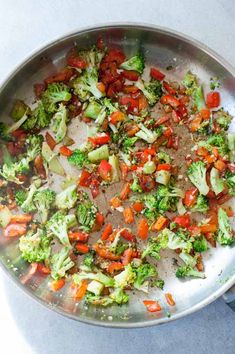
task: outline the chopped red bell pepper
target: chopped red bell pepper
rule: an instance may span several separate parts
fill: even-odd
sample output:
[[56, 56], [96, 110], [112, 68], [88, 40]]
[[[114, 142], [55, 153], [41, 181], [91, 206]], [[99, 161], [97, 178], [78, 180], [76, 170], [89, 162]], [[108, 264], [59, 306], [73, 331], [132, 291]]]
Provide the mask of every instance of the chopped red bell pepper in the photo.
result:
[[215, 108], [219, 106], [220, 104], [220, 93], [215, 91], [213, 92], [209, 92], [206, 97], [206, 104], [208, 108]]
[[123, 70], [122, 75], [122, 76], [130, 81], [137, 81], [139, 77], [139, 76], [138, 72], [131, 70]]
[[191, 188], [185, 192], [185, 196], [183, 200], [184, 205], [187, 207], [192, 207], [196, 202], [198, 191], [199, 190], [195, 187], [193, 188]]
[[169, 105], [174, 108], [177, 108], [180, 104], [179, 100], [171, 95], [166, 94], [161, 97], [160, 102], [164, 105]]
[[106, 144], [110, 141], [110, 135], [107, 133], [102, 133], [99, 135], [93, 136], [88, 138], [89, 141], [96, 146], [98, 146]]
[[176, 94], [176, 90], [169, 85], [170, 84], [165, 81], [163, 81], [163, 86], [166, 91], [171, 95], [175, 95]]
[[72, 155], [73, 153], [73, 151], [66, 146], [61, 146], [60, 149], [60, 154], [66, 157], [68, 157]]
[[111, 176], [112, 167], [110, 163], [105, 160], [101, 160], [101, 161], [98, 167], [98, 172], [101, 178], [106, 181], [110, 180]]
[[190, 216], [187, 214], [183, 215], [174, 217], [173, 221], [177, 224], [182, 227], [187, 228], [190, 226]]
[[147, 309], [147, 311], [152, 313], [153, 312], [157, 312], [162, 310], [160, 309], [162, 309], [160, 305], [157, 301], [151, 300], [144, 300], [143, 302]]
[[89, 171], [83, 170], [79, 179], [79, 185], [83, 187], [89, 187], [91, 182], [91, 173], [87, 172]]
[[160, 71], [155, 68], [151, 68], [150, 71], [150, 76], [155, 79], [161, 81], [164, 79], [165, 75], [166, 74], [164, 74]]

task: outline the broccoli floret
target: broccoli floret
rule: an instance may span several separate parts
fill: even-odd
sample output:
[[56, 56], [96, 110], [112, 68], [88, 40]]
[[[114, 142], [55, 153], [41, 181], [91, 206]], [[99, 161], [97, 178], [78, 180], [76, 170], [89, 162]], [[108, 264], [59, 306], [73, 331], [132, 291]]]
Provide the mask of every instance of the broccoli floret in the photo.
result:
[[102, 296], [96, 295], [88, 291], [85, 297], [85, 304], [88, 305], [101, 306], [106, 307], [112, 304], [113, 302], [113, 301], [110, 297], [106, 296]]
[[234, 240], [233, 232], [232, 228], [230, 224], [229, 219], [225, 211], [221, 208], [219, 208], [218, 215], [218, 224], [217, 241], [222, 245], [231, 245], [233, 244], [235, 239]]
[[201, 161], [196, 161], [198, 162], [193, 162], [189, 167], [187, 172], [190, 180], [198, 189], [201, 195], [207, 195], [209, 191], [209, 188], [206, 181], [206, 168], [203, 162]]
[[7, 141], [11, 140], [11, 136], [8, 132], [8, 126], [2, 122], [0, 122], [0, 139], [5, 140], [3, 141]]
[[78, 196], [76, 190], [77, 190], [77, 186], [74, 184], [73, 184], [58, 194], [56, 195], [55, 204], [58, 209], [70, 209], [74, 207], [76, 203]]
[[67, 131], [67, 124], [66, 126], [67, 120], [67, 112], [66, 107], [62, 104], [60, 104], [58, 110], [54, 115], [51, 122], [51, 128], [53, 132], [55, 135], [55, 140], [58, 144], [59, 143], [63, 140], [66, 135]]
[[138, 137], [125, 137], [123, 141], [122, 140], [122, 145], [124, 152], [129, 152], [131, 149], [135, 144], [138, 139]]
[[215, 90], [215, 89], [220, 87], [221, 85], [219, 81], [217, 80], [220, 80], [216, 77], [211, 77], [210, 80], [210, 88], [211, 90]]
[[129, 285], [133, 284], [135, 280], [136, 276], [135, 272], [134, 272], [132, 267], [129, 263], [122, 272], [115, 276], [114, 275], [114, 279], [115, 285], [114, 283], [115, 288], [122, 288], [122, 289]]
[[212, 147], [216, 147], [221, 155], [224, 156], [228, 154], [229, 150], [228, 145], [225, 138], [222, 134], [214, 134], [209, 137], [207, 141], [200, 141], [198, 144], [199, 148], [201, 146], [206, 148], [208, 151], [212, 151]]
[[165, 283], [163, 279], [157, 279], [152, 282], [152, 286], [154, 286], [162, 290], [163, 290]]
[[117, 288], [110, 294], [110, 298], [116, 303], [120, 305], [123, 304], [127, 303], [129, 300], [129, 295], [124, 292], [122, 288]]
[[194, 88], [197, 87], [198, 83], [198, 81], [197, 76], [189, 71], [188, 71], [184, 77], [184, 78], [182, 82], [182, 83], [187, 89], [187, 93], [188, 95], [192, 94]]
[[197, 237], [193, 243], [193, 249], [197, 252], [203, 252], [207, 250], [208, 248], [207, 242], [205, 238], [206, 237], [200, 236], [198, 239]]
[[137, 137], [142, 139], [150, 144], [154, 143], [157, 139], [160, 136], [154, 131], [152, 131], [147, 128], [141, 123], [139, 125], [140, 130], [136, 133], [136, 135]]
[[20, 237], [19, 246], [19, 250], [20, 248], [22, 258], [31, 263], [34, 262], [42, 262], [48, 259], [50, 255], [51, 251], [51, 240], [47, 235], [45, 231], [45, 230], [40, 229], [36, 229], [38, 230], [35, 232], [31, 230], [25, 235]]
[[225, 176], [225, 182], [228, 189], [228, 193], [232, 196], [235, 196], [235, 174], [234, 174], [231, 172], [230, 171], [226, 171]]
[[192, 277], [205, 278], [205, 274], [196, 270], [189, 266], [182, 266], [178, 268], [176, 272], [176, 276], [177, 278]]
[[157, 276], [157, 272], [156, 267], [151, 264], [147, 263], [146, 264], [142, 264], [137, 268], [135, 270], [136, 276], [134, 284], [134, 287], [138, 289], [141, 289], [142, 284], [149, 278]]
[[138, 80], [135, 84], [143, 93], [147, 99], [148, 101], [150, 106], [153, 106], [158, 102], [162, 95], [162, 86], [160, 81], [154, 79], [149, 82], [145, 82], [141, 80]]
[[132, 57], [128, 60], [124, 62], [120, 65], [120, 68], [126, 70], [133, 70], [139, 72], [141, 75], [143, 72], [145, 64], [144, 61], [144, 57], [140, 54], [139, 54]]
[[78, 78], [74, 80], [74, 88], [75, 92], [79, 97], [81, 101], [86, 101], [92, 94], [96, 99], [100, 99], [104, 94], [97, 88], [98, 78], [98, 72], [96, 68], [92, 67], [85, 69], [84, 71]]
[[198, 111], [199, 111], [205, 107], [205, 102], [204, 97], [203, 88], [202, 86], [198, 86], [193, 89], [192, 98], [193, 96], [194, 103], [196, 106]]
[[18, 205], [20, 205], [22, 210], [27, 213], [28, 212], [34, 212], [36, 211], [36, 207], [33, 200], [34, 196], [40, 185], [40, 180], [36, 180], [36, 181], [32, 183], [27, 191], [20, 191], [16, 192], [16, 201]]
[[30, 131], [34, 129], [35, 130], [39, 130], [49, 126], [49, 124], [51, 119], [51, 115], [46, 112], [43, 105], [41, 101], [39, 101], [38, 104], [38, 106], [29, 114], [27, 119], [23, 125], [22, 126], [25, 130]]
[[131, 185], [130, 186], [130, 187], [133, 192], [137, 192], [141, 193], [142, 191], [141, 187], [139, 183], [138, 177], [136, 176], [134, 176], [134, 179]]
[[86, 153], [83, 151], [79, 149], [75, 149], [77, 150], [74, 150], [72, 155], [68, 157], [68, 161], [73, 165], [78, 166], [76, 167], [81, 168], [89, 164], [89, 160]]
[[74, 265], [74, 263], [69, 256], [70, 248], [68, 247], [63, 247], [60, 251], [60, 252], [53, 254], [53, 255], [50, 260], [51, 274], [51, 275], [53, 279], [57, 280], [64, 277], [67, 271], [73, 267]]
[[182, 82], [183, 85], [187, 88], [186, 92], [187, 94], [192, 96], [194, 101], [194, 103], [198, 110], [199, 111], [206, 106], [205, 105], [203, 90], [202, 86], [199, 86], [197, 76], [188, 71], [185, 76]]
[[[173, 188], [169, 186], [160, 185], [154, 195], [155, 201], [153, 205], [152, 203], [152, 208], [157, 210], [161, 213], [163, 213], [170, 210], [174, 211], [176, 209], [176, 205], [179, 198], [183, 198], [184, 194], [182, 190], [178, 188]], [[148, 203], [147, 205], [146, 203], [147, 207], [149, 207]], [[148, 196], [145, 197], [148, 199]], [[152, 202], [153, 204], [153, 199]]]
[[160, 259], [160, 254], [161, 246], [157, 239], [158, 238], [150, 238], [148, 241], [147, 245], [143, 251], [141, 257], [144, 258], [147, 256], [149, 256], [158, 260]]
[[78, 52], [78, 56], [83, 59], [84, 59], [88, 67], [99, 67], [99, 65], [101, 61], [105, 54], [105, 52], [101, 50], [99, 50], [96, 46], [92, 46], [90, 49], [86, 50], [79, 50]]
[[77, 274], [74, 274], [73, 277], [73, 282], [78, 285], [82, 282], [81, 281], [86, 279], [89, 280], [95, 280], [101, 283], [106, 287], [113, 287], [114, 285], [114, 279], [100, 272], [95, 273], [91, 273], [81, 272]]
[[61, 243], [66, 246], [70, 246], [70, 244], [68, 236], [68, 229], [72, 227], [76, 226], [76, 219], [75, 215], [71, 214], [66, 215], [63, 211], [58, 211], [50, 218], [46, 225], [48, 231], [58, 238]]
[[93, 119], [97, 119], [97, 118], [101, 112], [102, 108], [102, 105], [95, 101], [90, 101], [84, 112], [84, 114], [85, 116]]
[[220, 109], [220, 110], [216, 112], [216, 116], [215, 117], [216, 123], [220, 125], [220, 127], [224, 129], [224, 130], [228, 130], [230, 124], [232, 120], [232, 119], [231, 115], [227, 112], [226, 112], [222, 109]]
[[36, 192], [33, 197], [33, 201], [39, 215], [41, 223], [45, 224], [48, 218], [49, 211], [55, 200], [55, 192], [49, 189], [43, 189], [36, 191]]
[[[179, 255], [179, 256], [186, 265], [191, 267], [194, 268], [196, 266], [197, 262], [197, 255], [193, 256], [187, 252], [191, 251], [189, 250], [191, 249], [185, 250], [183, 250]], [[192, 246], [191, 244], [190, 246]]]
[[210, 176], [210, 180], [212, 189], [216, 195], [217, 195], [223, 191], [225, 187], [224, 184], [224, 182], [221, 177], [220, 179], [219, 171], [215, 168], [214, 167], [211, 169]]
[[29, 162], [33, 161], [38, 154], [40, 154], [42, 146], [43, 138], [43, 136], [39, 134], [40, 135], [29, 135], [29, 136], [26, 141], [27, 155], [26, 159], [27, 158]]
[[20, 206], [21, 206], [26, 199], [27, 198], [27, 194], [28, 194], [26, 190], [20, 189], [18, 190], [16, 190], [15, 193], [15, 200], [17, 205]]
[[181, 232], [174, 233], [174, 232], [166, 228], [158, 235], [158, 241], [160, 244], [162, 248], [168, 248], [174, 250], [179, 248], [188, 252], [192, 249], [192, 245], [191, 241], [187, 238], [185, 234]]
[[163, 151], [159, 151], [157, 155], [157, 156], [160, 161], [161, 162], [165, 163], [170, 164], [172, 159], [171, 158], [167, 153]]
[[79, 198], [80, 203], [77, 208], [77, 216], [79, 224], [81, 229], [88, 232], [91, 231], [95, 223], [96, 217], [96, 215], [98, 211], [97, 207], [89, 200], [88, 196], [84, 193]]
[[57, 110], [57, 105], [59, 102], [68, 101], [71, 99], [71, 95], [69, 91], [69, 89], [65, 84], [61, 83], [53, 83], [48, 85], [47, 89], [43, 92], [42, 97], [42, 103], [47, 113], [55, 113]]
[[90, 251], [90, 252], [86, 254], [83, 260], [83, 263], [82, 263], [87, 269], [87, 270], [91, 271], [93, 269], [94, 265], [94, 252]]
[[10, 164], [3, 164], [2, 168], [0, 170], [0, 176], [1, 176], [8, 182], [12, 182], [17, 184], [21, 184], [23, 183], [18, 177], [18, 175], [23, 174], [25, 174], [29, 172], [29, 163], [28, 159], [24, 158], [23, 157], [20, 161]]
[[197, 197], [196, 202], [192, 208], [191, 207], [191, 211], [195, 212], [199, 212], [206, 213], [208, 211], [209, 207], [209, 205], [207, 197], [203, 195], [199, 194]]

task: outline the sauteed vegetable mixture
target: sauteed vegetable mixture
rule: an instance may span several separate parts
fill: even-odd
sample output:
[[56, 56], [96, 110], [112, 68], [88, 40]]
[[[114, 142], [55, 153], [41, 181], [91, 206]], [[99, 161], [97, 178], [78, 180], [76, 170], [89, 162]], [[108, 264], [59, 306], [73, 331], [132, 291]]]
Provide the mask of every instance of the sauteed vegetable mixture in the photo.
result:
[[[26, 281], [38, 271], [48, 277], [48, 286], [54, 291], [59, 291], [68, 279], [75, 301], [83, 301], [88, 305], [107, 306], [115, 303], [120, 305], [129, 302], [129, 289], [147, 293], [144, 304], [149, 312], [161, 311], [161, 304], [155, 300], [147, 300], [149, 289], [154, 286], [164, 291], [164, 280], [158, 276], [157, 266], [164, 254], [164, 249], [170, 249], [177, 260], [176, 276], [180, 279], [194, 277], [205, 278], [203, 255], [210, 247], [233, 245], [235, 238], [230, 222], [233, 212], [226, 202], [235, 195], [235, 134], [228, 131], [232, 117], [221, 107], [220, 94], [217, 90], [219, 84], [215, 79], [211, 79], [211, 92], [204, 92], [199, 79], [193, 72], [186, 72], [181, 82], [170, 81], [167, 77], [171, 68], [145, 67], [144, 57], [140, 52], [129, 58], [120, 50], [112, 47], [108, 49], [100, 38], [96, 45], [87, 50], [75, 47], [67, 55], [65, 67], [34, 86], [35, 102], [30, 106], [21, 100], [16, 100], [11, 112], [12, 125], [0, 124], [0, 211], [1, 237], [19, 239], [18, 245], [22, 258], [31, 264]], [[70, 130], [81, 136], [79, 125], [87, 125], [87, 136], [81, 145], [71, 137]], [[176, 305], [172, 294], [165, 293], [166, 301], [171, 306]], [[100, 211], [99, 201], [102, 196], [105, 207]], [[112, 192], [112, 198], [106, 199], [106, 191]], [[115, 225], [117, 215], [123, 221]]]

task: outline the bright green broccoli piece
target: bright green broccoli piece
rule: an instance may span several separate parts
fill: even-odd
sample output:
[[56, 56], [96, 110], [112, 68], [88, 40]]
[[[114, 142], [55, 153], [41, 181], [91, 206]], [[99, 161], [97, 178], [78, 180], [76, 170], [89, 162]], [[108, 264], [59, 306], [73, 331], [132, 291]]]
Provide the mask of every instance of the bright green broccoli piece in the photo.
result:
[[18, 175], [23, 174], [25, 174], [29, 172], [29, 164], [28, 159], [24, 158], [23, 158], [18, 162], [16, 162], [9, 165], [10, 164], [3, 164], [2, 168], [0, 170], [0, 176], [1, 176], [8, 182], [12, 182], [17, 184], [21, 184], [23, 183], [18, 177]]
[[87, 156], [87, 153], [79, 149], [75, 149], [72, 155], [68, 157], [68, 161], [73, 165], [78, 166], [76, 167], [81, 168], [89, 164], [89, 160]]
[[73, 282], [78, 285], [80, 284], [82, 280], [95, 280], [101, 283], [106, 287], [113, 287], [114, 285], [114, 280], [110, 277], [100, 272], [95, 273], [91, 273], [81, 272], [80, 273], [74, 274], [73, 277]]
[[30, 131], [34, 129], [35, 130], [39, 130], [49, 126], [51, 118], [51, 115], [46, 112], [43, 105], [41, 101], [39, 101], [37, 107], [29, 114], [27, 119], [23, 125], [22, 126], [25, 130]]
[[146, 264], [142, 264], [137, 268], [135, 270], [136, 276], [134, 284], [134, 287], [138, 289], [141, 289], [141, 287], [146, 280], [150, 278], [155, 277], [157, 276], [157, 272], [156, 267], [151, 264], [147, 263]]
[[197, 86], [199, 87], [195, 87], [192, 94], [193, 99], [198, 111], [199, 111], [204, 108], [205, 108], [205, 102], [204, 98], [203, 87], [201, 86]]
[[182, 190], [178, 188], [168, 186], [160, 185], [154, 195], [146, 195], [145, 200], [145, 204], [147, 208], [154, 211], [155, 210], [161, 213], [172, 210], [173, 212], [176, 208], [176, 205], [178, 201], [178, 199], [183, 197], [184, 195]]
[[84, 59], [88, 67], [96, 67], [98, 68], [101, 61], [105, 54], [105, 52], [104, 51], [99, 49], [95, 46], [93, 46], [89, 49], [85, 50], [79, 50], [78, 52], [78, 56], [83, 59]]
[[11, 154], [10, 154], [6, 145], [0, 144], [0, 150], [2, 151], [2, 155], [3, 163], [9, 166], [10, 165], [14, 162], [13, 161]]
[[178, 268], [176, 272], [176, 277], [179, 278], [191, 277], [200, 278], [205, 278], [205, 274], [196, 270], [189, 266], [182, 266]]
[[203, 195], [199, 194], [197, 197], [196, 202], [192, 208], [190, 210], [194, 212], [199, 212], [206, 213], [208, 211], [209, 207], [209, 205], [207, 197]]
[[162, 86], [160, 81], [154, 79], [149, 82], [141, 81], [143, 80], [138, 80], [135, 84], [143, 93], [147, 99], [149, 103], [150, 106], [153, 106], [158, 102], [162, 95]]
[[60, 252], [53, 254], [54, 255], [50, 258], [51, 276], [53, 279], [57, 280], [64, 277], [66, 274], [66, 272], [74, 266], [74, 263], [69, 256], [70, 250], [70, 248], [68, 247], [63, 247], [60, 251]]
[[163, 279], [157, 279], [152, 282], [152, 286], [154, 286], [162, 290], [164, 289], [164, 287], [165, 283]]
[[26, 158], [27, 158], [29, 162], [33, 161], [38, 154], [40, 154], [42, 148], [43, 136], [39, 134], [37, 135], [29, 135], [29, 136], [26, 140], [27, 155]]
[[207, 195], [209, 191], [209, 188], [206, 181], [206, 169], [205, 164], [201, 161], [196, 161], [198, 162], [193, 162], [189, 167], [187, 172], [190, 180], [198, 189], [201, 195]]
[[198, 144], [199, 147], [205, 147], [208, 151], [212, 151], [212, 147], [216, 147], [221, 155], [224, 156], [228, 154], [229, 153], [229, 149], [228, 144], [225, 137], [221, 134], [213, 134], [215, 135], [211, 135], [207, 140], [208, 141], [200, 141]]
[[203, 252], [207, 250], [208, 248], [207, 242], [204, 236], [199, 236], [201, 237], [196, 238], [194, 242], [193, 243], [193, 249], [197, 252]]
[[69, 91], [69, 89], [65, 84], [61, 83], [53, 83], [48, 85], [47, 89], [43, 92], [42, 97], [42, 103], [46, 112], [52, 114], [56, 112], [58, 108], [57, 104], [64, 101], [68, 101], [71, 99], [71, 95]]
[[18, 121], [22, 118], [29, 109], [28, 105], [23, 101], [18, 99], [16, 100], [15, 100], [14, 104], [10, 113], [12, 119], [17, 122]]
[[150, 144], [154, 143], [157, 139], [160, 136], [157, 134], [158, 133], [147, 128], [141, 123], [139, 125], [140, 130], [136, 133], [136, 135], [137, 137], [145, 141]]
[[88, 271], [92, 271], [92, 270], [94, 266], [94, 252], [90, 251], [90, 252], [86, 254], [83, 260], [82, 265], [85, 266]]
[[2, 122], [0, 122], [0, 139], [4, 141], [8, 141], [11, 140], [12, 137], [11, 136], [8, 132], [8, 126]]
[[129, 263], [122, 272], [115, 276], [114, 277], [114, 284], [115, 288], [122, 288], [122, 289], [129, 285], [131, 285], [134, 283], [136, 276], [136, 275], [131, 265]]
[[231, 245], [233, 244], [235, 240], [233, 235], [233, 231], [229, 221], [229, 219], [225, 211], [221, 208], [219, 208], [218, 215], [218, 224], [217, 241], [222, 245]]
[[96, 215], [98, 211], [98, 209], [89, 199], [87, 195], [88, 194], [83, 193], [80, 197], [79, 199], [80, 203], [77, 208], [77, 218], [81, 229], [88, 232], [92, 230], [93, 226], [95, 225]]
[[160, 252], [161, 248], [162, 248], [160, 243], [158, 242], [157, 238], [150, 238], [148, 241], [147, 245], [143, 251], [141, 257], [144, 258], [147, 256], [149, 256], [158, 260], [160, 259]]
[[55, 202], [55, 206], [59, 209], [70, 209], [74, 207], [78, 198], [77, 192], [77, 186], [74, 184], [73, 184], [58, 194], [56, 195]]
[[217, 195], [223, 191], [225, 187], [224, 182], [221, 177], [220, 178], [219, 172], [216, 168], [212, 167], [210, 174], [210, 181], [212, 189], [216, 195]]
[[50, 126], [54, 134], [56, 143], [60, 143], [63, 140], [66, 135], [67, 131], [67, 112], [66, 107], [62, 104], [60, 104], [57, 111], [54, 115], [51, 121], [51, 125]]
[[110, 294], [110, 298], [116, 303], [120, 305], [123, 304], [127, 303], [129, 300], [129, 295], [124, 292], [122, 288], [117, 288]]
[[215, 89], [220, 87], [221, 85], [218, 78], [216, 77], [211, 77], [210, 80], [210, 88], [211, 90], [215, 90]]
[[226, 129], [227, 131], [232, 120], [232, 116], [227, 112], [225, 112], [222, 108], [216, 112], [215, 118], [217, 125], [218, 123], [220, 127], [226, 131]]
[[141, 187], [139, 183], [139, 180], [137, 176], [134, 176], [134, 178], [132, 184], [131, 183], [130, 187], [133, 192], [136, 192], [141, 193], [142, 191]]
[[20, 248], [22, 258], [31, 263], [34, 262], [42, 262], [46, 260], [50, 257], [51, 249], [51, 241], [50, 237], [48, 237], [45, 231], [46, 230], [39, 229], [38, 228], [36, 232], [30, 230], [26, 235], [20, 237], [19, 244], [19, 250]]
[[49, 211], [51, 207], [54, 203], [55, 199], [55, 192], [49, 189], [40, 189], [34, 194], [33, 199], [34, 205], [35, 205], [42, 224], [46, 223], [46, 222], [48, 218]]
[[109, 297], [108, 296], [104, 296], [96, 295], [88, 291], [85, 297], [85, 303], [86, 305], [90, 305], [106, 307], [112, 304], [113, 304], [113, 300]]
[[65, 215], [67, 214], [61, 211], [58, 211], [50, 218], [46, 225], [48, 232], [49, 232], [58, 238], [61, 243], [66, 246], [70, 246], [70, 244], [68, 236], [68, 229], [73, 227], [76, 226], [76, 219], [75, 215], [71, 214]]
[[125, 137], [122, 142], [122, 145], [124, 152], [129, 152], [131, 149], [135, 144], [138, 139], [138, 137]]
[[26, 190], [22, 189], [19, 189], [15, 191], [15, 200], [17, 205], [20, 206], [21, 206], [26, 199], [27, 198], [27, 194], [28, 194]]
[[226, 185], [228, 189], [228, 193], [232, 196], [235, 196], [235, 174], [231, 173], [233, 172], [227, 171], [226, 170], [225, 177], [224, 175]]
[[90, 67], [83, 71], [83, 72], [78, 78], [74, 80], [74, 88], [75, 92], [79, 97], [81, 101], [85, 101], [89, 99], [90, 95], [94, 96], [96, 99], [100, 99], [104, 94], [97, 88], [98, 78], [98, 72], [96, 68], [92, 67]]
[[144, 61], [144, 57], [140, 54], [139, 54], [132, 57], [128, 60], [127, 60], [120, 65], [120, 68], [126, 70], [133, 70], [139, 72], [141, 75], [143, 72], [145, 64]]
[[188, 71], [185, 76], [182, 82], [183, 85], [187, 88], [186, 92], [187, 94], [192, 96], [194, 101], [194, 103], [198, 110], [199, 111], [203, 108], [205, 107], [204, 95], [202, 86], [199, 86], [197, 76], [189, 71]]
[[168, 248], [174, 250], [179, 248], [188, 252], [192, 249], [192, 245], [191, 240], [187, 239], [187, 235], [181, 232], [175, 233], [167, 228], [164, 228], [158, 236], [158, 241], [160, 244], [162, 248]]
[[98, 116], [99, 118], [99, 113], [100, 115], [102, 109], [102, 105], [100, 104], [96, 101], [90, 101], [88, 105], [84, 112], [84, 114], [85, 116], [90, 118], [93, 119], [97, 119]]
[[34, 196], [37, 191], [39, 186], [40, 186], [40, 180], [36, 180], [36, 181], [32, 183], [27, 191], [22, 190], [16, 191], [15, 195], [16, 201], [16, 203], [20, 206], [23, 211], [27, 213], [30, 212], [34, 212], [36, 211], [36, 207], [33, 200]]

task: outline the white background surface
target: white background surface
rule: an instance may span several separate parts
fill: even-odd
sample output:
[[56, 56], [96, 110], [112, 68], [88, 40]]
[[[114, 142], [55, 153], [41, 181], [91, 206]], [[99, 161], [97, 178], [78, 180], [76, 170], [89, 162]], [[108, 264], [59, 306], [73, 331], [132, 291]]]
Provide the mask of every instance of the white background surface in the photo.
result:
[[[221, 299], [199, 312], [177, 322], [155, 328], [132, 330], [118, 330], [98, 328], [80, 324], [64, 318], [46, 309], [29, 298], [0, 272], [0, 354], [25, 354], [38, 353], [42, 354], [93, 353], [103, 354], [122, 353], [142, 353], [146, 354], [151, 353], [235, 353], [235, 314], [225, 305]], [[114, 0], [97, 0], [93, 1], [83, 0], [27, 0], [0, 0], [0, 83], [13, 68], [34, 50], [66, 33], [87, 26], [115, 21], [124, 22], [132, 21], [150, 23], [171, 28], [191, 36], [205, 43], [234, 65], [235, 53], [234, 37], [235, 33], [235, 4], [234, 0], [215, 1], [211, 0], [204, 1], [200, 0], [169, 1], [155, 0]]]

